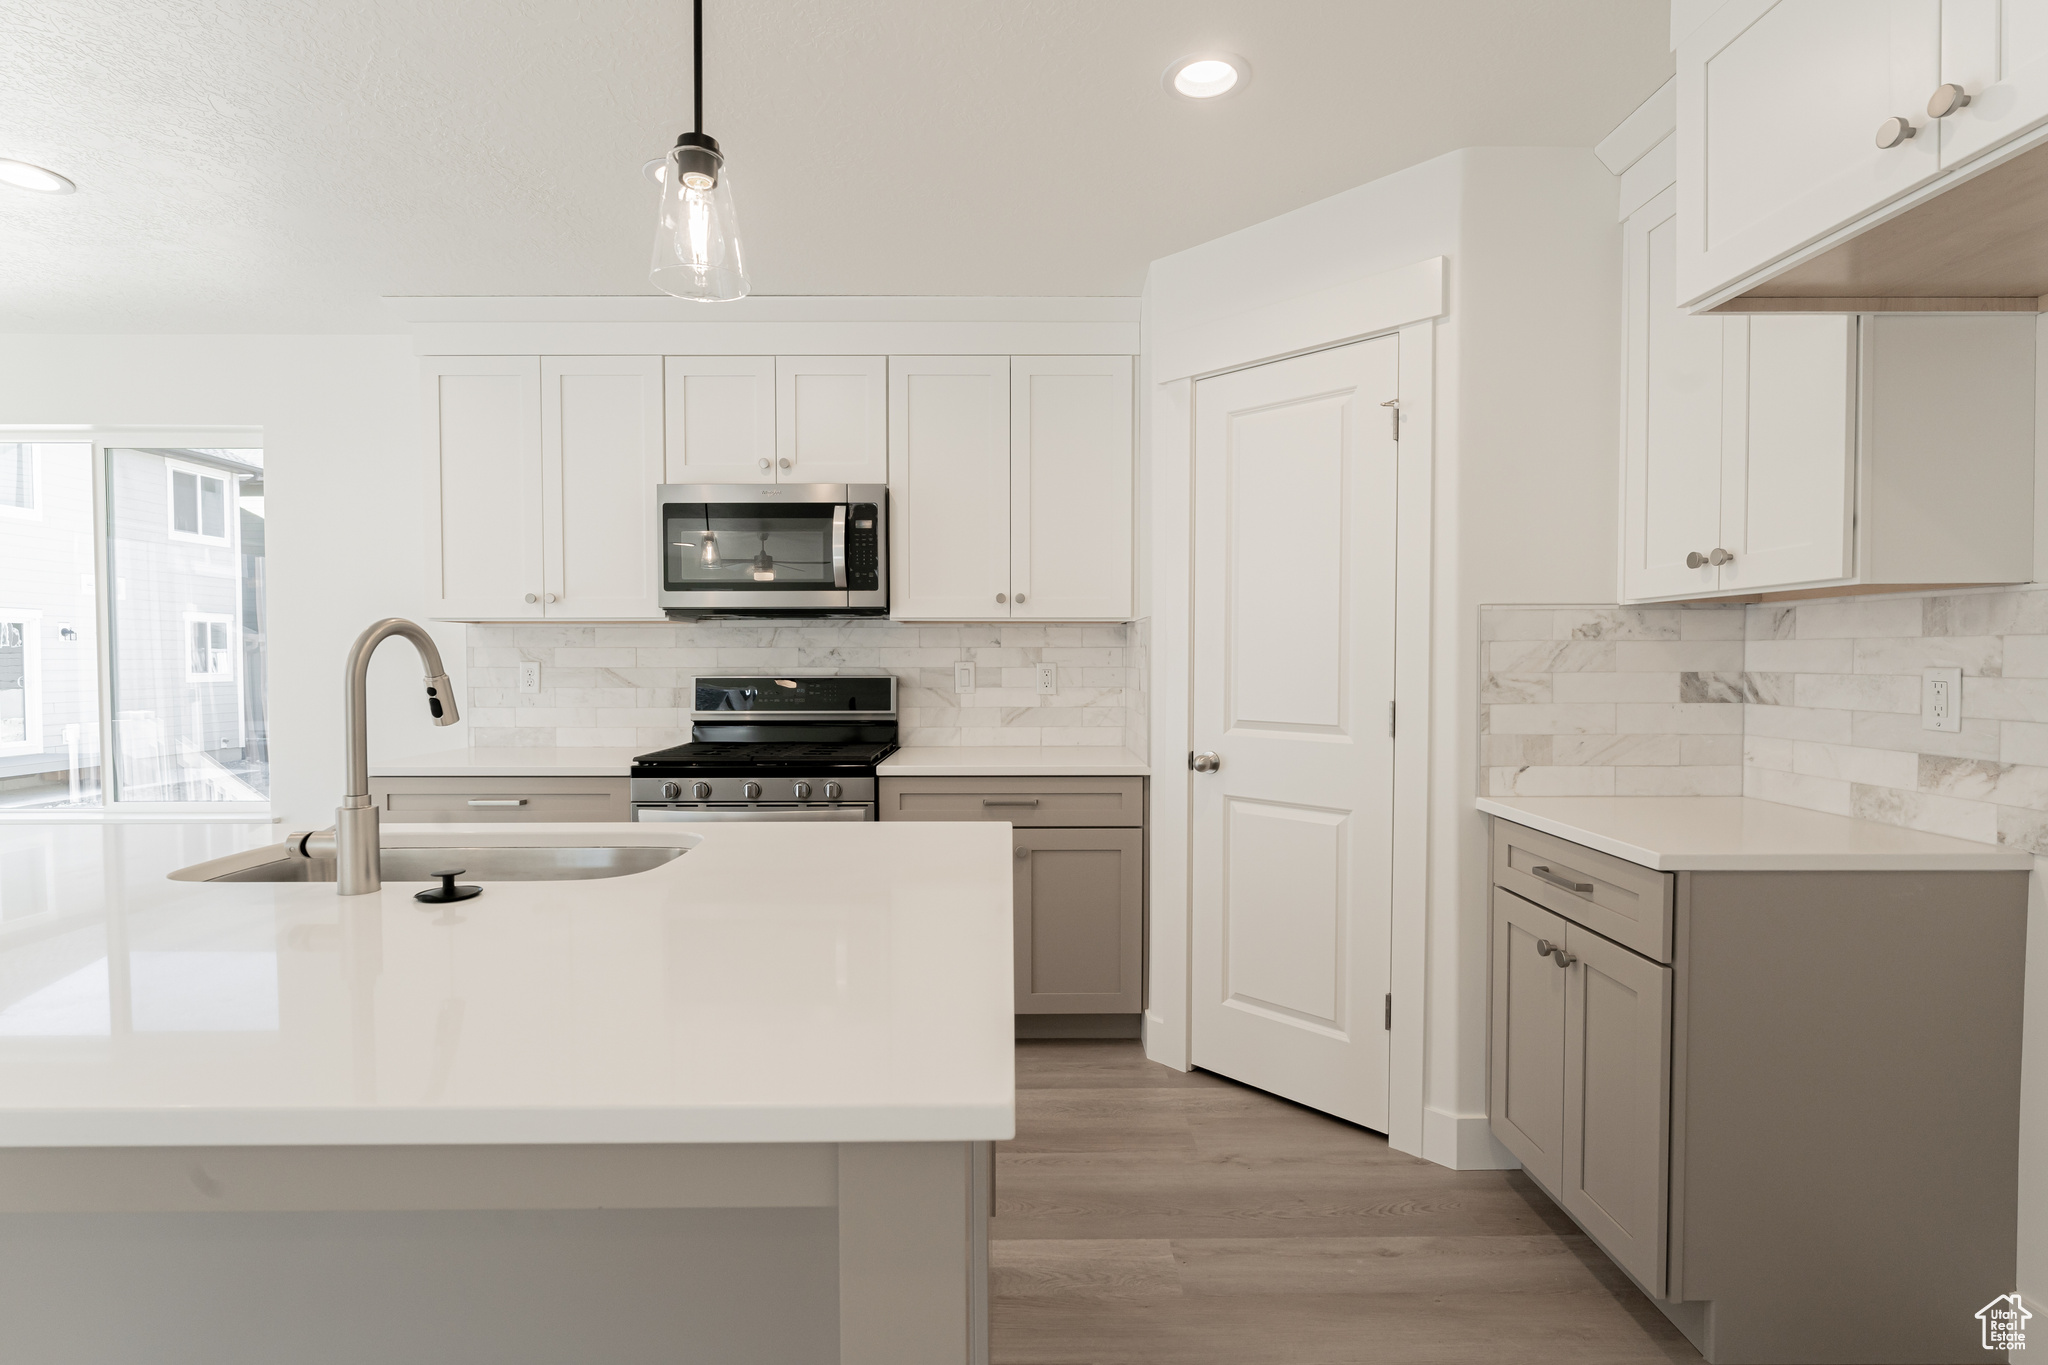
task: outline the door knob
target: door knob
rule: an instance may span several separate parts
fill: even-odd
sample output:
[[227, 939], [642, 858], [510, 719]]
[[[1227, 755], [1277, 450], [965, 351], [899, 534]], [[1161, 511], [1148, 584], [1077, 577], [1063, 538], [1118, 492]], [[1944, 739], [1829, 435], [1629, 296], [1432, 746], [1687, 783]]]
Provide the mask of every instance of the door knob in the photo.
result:
[[1708, 557], [1708, 564], [1717, 567], [1734, 561], [1735, 557], [1732, 553], [1722, 548], [1716, 547]]
[[1189, 767], [1197, 773], [1212, 773], [1220, 768], [1220, 756], [1211, 750], [1190, 754]]
[[1876, 146], [1881, 149], [1890, 149], [1914, 137], [1917, 131], [1907, 118], [1895, 116], [1887, 119], [1880, 125], [1876, 135]]
[[1971, 104], [1971, 98], [1958, 83], [1946, 83], [1938, 86], [1928, 102], [1927, 109], [1928, 116], [1934, 120], [1944, 118]]

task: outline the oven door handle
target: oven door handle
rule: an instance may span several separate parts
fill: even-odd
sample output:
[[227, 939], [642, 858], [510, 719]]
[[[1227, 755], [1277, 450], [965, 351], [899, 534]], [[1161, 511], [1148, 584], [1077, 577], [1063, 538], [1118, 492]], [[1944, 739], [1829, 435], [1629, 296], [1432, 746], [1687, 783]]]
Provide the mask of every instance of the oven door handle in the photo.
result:
[[847, 589], [846, 540], [848, 506], [844, 503], [834, 506], [832, 524], [831, 558], [835, 588]]

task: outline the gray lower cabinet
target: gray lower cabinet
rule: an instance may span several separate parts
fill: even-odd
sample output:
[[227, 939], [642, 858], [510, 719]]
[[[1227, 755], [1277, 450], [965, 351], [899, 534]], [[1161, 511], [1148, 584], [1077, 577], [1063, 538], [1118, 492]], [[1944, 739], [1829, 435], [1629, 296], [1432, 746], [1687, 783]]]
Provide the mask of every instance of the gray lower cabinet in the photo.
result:
[[878, 785], [879, 818], [885, 821], [928, 820], [1004, 821], [1011, 824], [1014, 857], [1015, 1009], [1018, 1014], [1134, 1015], [1143, 1009], [1144, 874], [1144, 778], [949, 778], [883, 777]]
[[371, 777], [371, 793], [383, 823], [442, 823], [631, 821], [629, 778], [534, 776], [482, 777]]
[[2027, 872], [1656, 872], [1497, 818], [1494, 822], [1490, 952], [1489, 1111], [1492, 1131], [1543, 1188], [1713, 1362], [1903, 1362], [1998, 1358], [1982, 1350], [1975, 1310], [2009, 1289], [2015, 1271], [2020, 1047]]

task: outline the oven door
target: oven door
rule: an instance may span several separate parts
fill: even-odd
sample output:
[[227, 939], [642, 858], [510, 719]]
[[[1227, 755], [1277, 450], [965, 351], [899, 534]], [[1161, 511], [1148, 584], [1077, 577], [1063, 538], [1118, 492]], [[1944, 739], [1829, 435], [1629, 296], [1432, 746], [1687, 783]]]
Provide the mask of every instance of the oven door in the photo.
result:
[[886, 490], [878, 485], [665, 485], [659, 488], [663, 610], [720, 613], [886, 613]]
[[638, 805], [633, 808], [634, 822], [655, 823], [786, 822], [866, 822], [875, 820], [875, 807], [870, 804], [832, 806], [668, 806]]

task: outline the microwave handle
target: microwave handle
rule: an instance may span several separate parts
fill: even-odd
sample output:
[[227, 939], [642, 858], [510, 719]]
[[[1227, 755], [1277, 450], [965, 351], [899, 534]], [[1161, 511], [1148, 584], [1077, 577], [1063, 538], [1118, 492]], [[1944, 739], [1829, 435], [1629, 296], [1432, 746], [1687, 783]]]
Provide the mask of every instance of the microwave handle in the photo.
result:
[[842, 503], [834, 508], [832, 525], [831, 558], [835, 588], [843, 589], [847, 588], [846, 539], [848, 506]]

